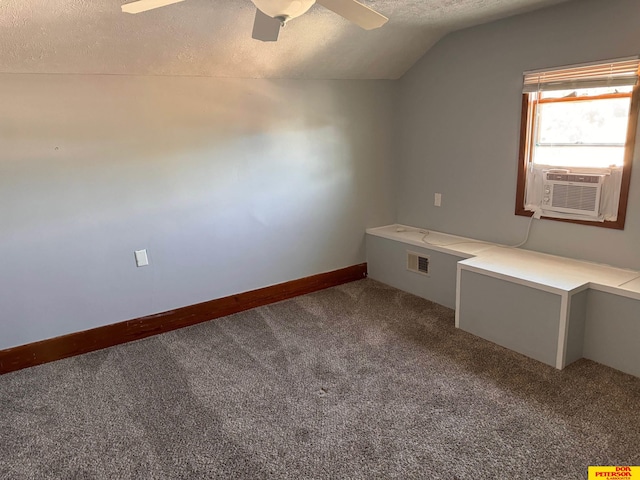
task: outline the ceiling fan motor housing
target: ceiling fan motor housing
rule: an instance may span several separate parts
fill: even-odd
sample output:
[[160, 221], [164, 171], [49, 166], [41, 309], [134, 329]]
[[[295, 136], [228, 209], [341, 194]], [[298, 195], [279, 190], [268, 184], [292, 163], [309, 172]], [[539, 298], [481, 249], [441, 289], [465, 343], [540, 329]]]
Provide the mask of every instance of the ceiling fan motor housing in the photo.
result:
[[308, 11], [315, 2], [315, 0], [252, 0], [256, 7], [268, 16], [280, 19], [284, 22], [302, 15]]

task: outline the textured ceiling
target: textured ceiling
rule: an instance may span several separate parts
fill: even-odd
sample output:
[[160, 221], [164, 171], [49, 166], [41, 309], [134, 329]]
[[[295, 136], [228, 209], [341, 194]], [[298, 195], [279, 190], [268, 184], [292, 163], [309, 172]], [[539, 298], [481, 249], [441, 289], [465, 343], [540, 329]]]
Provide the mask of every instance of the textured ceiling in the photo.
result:
[[136, 15], [120, 13], [121, 0], [0, 0], [0, 73], [87, 73], [177, 75], [200, 75], [218, 77], [269, 78], [398, 79], [442, 36], [451, 31], [561, 2], [566, 0], [360, 0], [388, 17], [390, 21], [379, 30], [365, 31], [318, 5], [314, 5], [308, 13], [292, 21], [282, 30], [278, 43], [262, 43], [251, 38], [255, 8], [250, 0], [191, 0]]

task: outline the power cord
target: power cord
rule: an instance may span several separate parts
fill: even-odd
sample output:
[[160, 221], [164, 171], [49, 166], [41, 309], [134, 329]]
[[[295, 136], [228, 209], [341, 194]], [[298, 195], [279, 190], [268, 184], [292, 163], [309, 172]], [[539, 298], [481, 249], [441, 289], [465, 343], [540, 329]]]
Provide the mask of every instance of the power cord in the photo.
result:
[[430, 236], [430, 231], [426, 230], [419, 230], [419, 233], [423, 233], [422, 242], [429, 245], [434, 246], [449, 246], [463, 244], [485, 244], [485, 242], [475, 241], [466, 241], [446, 243], [435, 243], [427, 241], [426, 238], [429, 234]]
[[529, 221], [526, 233], [524, 240], [517, 244], [513, 245], [505, 245], [502, 247], [509, 248], [518, 248], [522, 246], [528, 242], [531, 226], [536, 215], [532, 214]]
[[[442, 247], [463, 244], [486, 244], [486, 242], [474, 241], [466, 241], [446, 243], [435, 243], [427, 241], [426, 238], [430, 235], [430, 231], [422, 229], [418, 232], [423, 234], [421, 241], [426, 244], [433, 246], [438, 246]], [[536, 215], [531, 215], [527, 228], [526, 235], [523, 241], [517, 244], [513, 245], [498, 245], [505, 248], [518, 248], [526, 244], [529, 238], [531, 226]]]

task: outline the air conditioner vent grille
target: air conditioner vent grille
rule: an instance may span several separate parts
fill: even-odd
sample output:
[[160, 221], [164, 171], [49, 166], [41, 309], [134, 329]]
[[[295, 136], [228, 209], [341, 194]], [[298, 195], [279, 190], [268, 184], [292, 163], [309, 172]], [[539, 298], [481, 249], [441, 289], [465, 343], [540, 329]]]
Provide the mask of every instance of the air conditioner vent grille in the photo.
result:
[[428, 270], [429, 262], [428, 258], [420, 257], [418, 257], [418, 270], [424, 273], [428, 273]]
[[586, 211], [592, 211], [596, 210], [597, 192], [597, 188], [590, 186], [567, 185], [555, 184], [553, 187], [552, 206]]
[[602, 186], [605, 174], [568, 174], [547, 173], [543, 184], [542, 207], [545, 210], [596, 217], [599, 215]]
[[429, 275], [429, 256], [413, 252], [407, 251], [407, 270], [425, 275]]

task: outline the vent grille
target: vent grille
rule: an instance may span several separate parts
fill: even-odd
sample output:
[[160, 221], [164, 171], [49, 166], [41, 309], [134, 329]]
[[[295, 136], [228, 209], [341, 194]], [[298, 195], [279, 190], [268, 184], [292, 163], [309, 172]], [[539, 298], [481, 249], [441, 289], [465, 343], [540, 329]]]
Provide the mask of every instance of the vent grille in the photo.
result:
[[429, 256], [424, 255], [413, 252], [407, 251], [407, 270], [425, 275], [429, 275]]
[[577, 210], [588, 211], [592, 211], [596, 210], [597, 194], [597, 187], [593, 186], [571, 185], [555, 184], [553, 187], [552, 206]]
[[542, 208], [546, 210], [597, 217], [599, 215], [601, 191], [605, 175], [601, 174], [547, 173], [543, 184]]

